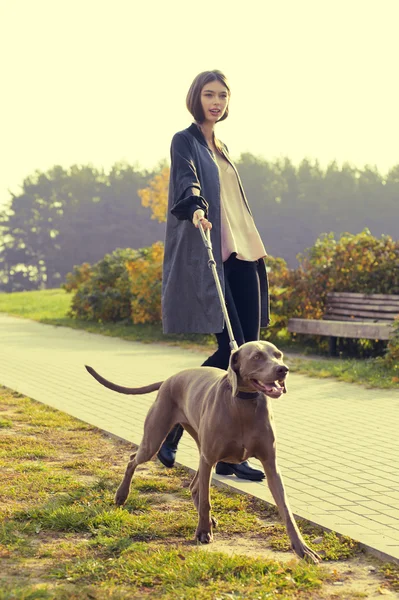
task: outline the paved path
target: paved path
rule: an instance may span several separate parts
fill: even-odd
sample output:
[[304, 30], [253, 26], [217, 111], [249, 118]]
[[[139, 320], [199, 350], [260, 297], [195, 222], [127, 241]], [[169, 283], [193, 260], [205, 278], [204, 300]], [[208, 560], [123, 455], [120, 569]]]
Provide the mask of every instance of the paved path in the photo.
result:
[[[320, 380], [290, 374], [288, 395], [273, 403], [278, 437], [279, 462], [293, 512], [297, 515], [358, 540], [373, 549], [399, 560], [399, 392], [367, 389], [331, 380]], [[0, 314], [0, 383], [136, 444], [140, 442], [145, 415], [156, 394], [132, 397], [117, 394], [102, 387], [87, 374], [82, 365], [90, 364], [106, 377], [123, 384], [137, 386], [160, 380], [182, 369], [200, 365], [204, 357], [198, 353], [164, 345], [135, 343], [64, 328], [58, 328]], [[214, 482], [228, 485], [234, 489], [273, 502], [266, 484], [240, 481], [235, 476], [225, 477], [214, 475]], [[194, 443], [186, 433], [182, 438], [177, 456], [179, 463], [193, 469], [198, 466], [198, 453]]]

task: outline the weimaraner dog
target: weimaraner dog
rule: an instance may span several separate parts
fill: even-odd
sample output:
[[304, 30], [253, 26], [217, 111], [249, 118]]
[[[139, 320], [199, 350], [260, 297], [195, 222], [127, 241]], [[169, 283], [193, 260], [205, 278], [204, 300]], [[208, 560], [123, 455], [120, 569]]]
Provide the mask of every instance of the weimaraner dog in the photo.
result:
[[261, 461], [266, 474], [269, 487], [288, 532], [292, 547], [299, 557], [318, 562], [320, 557], [304, 542], [290, 509], [276, 459], [276, 440], [270, 398], [279, 398], [286, 390], [285, 382], [288, 370], [283, 361], [283, 356], [276, 346], [266, 341], [247, 342], [231, 354], [228, 372], [212, 367], [200, 367], [183, 370], [161, 382], [138, 388], [128, 388], [114, 384], [100, 376], [90, 367], [85, 368], [104, 386], [124, 394], [143, 394], [160, 390], [146, 417], [143, 438], [137, 452], [131, 455], [124, 477], [116, 493], [116, 505], [123, 505], [128, 497], [131, 481], [137, 466], [150, 460], [155, 456], [168, 433], [175, 424], [180, 423], [196, 442], [200, 453], [199, 468], [190, 486], [193, 501], [199, 515], [196, 537], [200, 543], [212, 542], [212, 528], [217, 522], [211, 517], [210, 486], [211, 470], [217, 462], [240, 463], [253, 456]]

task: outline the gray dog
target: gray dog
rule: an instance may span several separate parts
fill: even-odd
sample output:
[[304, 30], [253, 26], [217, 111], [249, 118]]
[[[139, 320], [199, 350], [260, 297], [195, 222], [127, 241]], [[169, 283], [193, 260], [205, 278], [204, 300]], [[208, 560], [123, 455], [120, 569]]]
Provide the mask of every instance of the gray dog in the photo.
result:
[[240, 463], [253, 456], [261, 461], [266, 474], [269, 487], [288, 532], [292, 547], [299, 557], [308, 559], [316, 563], [320, 558], [304, 541], [292, 515], [276, 460], [276, 441], [272, 413], [269, 398], [279, 398], [286, 390], [285, 380], [289, 371], [283, 362], [283, 355], [274, 344], [263, 341], [247, 342], [231, 354], [228, 372], [212, 367], [199, 367], [181, 371], [162, 382], [139, 388], [128, 388], [114, 384], [100, 376], [90, 367], [86, 367], [90, 374], [104, 386], [124, 394], [143, 394], [160, 390], [146, 417], [143, 438], [137, 452], [132, 455], [123, 479], [116, 493], [116, 505], [123, 505], [128, 496], [132, 478], [137, 466], [150, 460], [156, 455], [166, 436], [175, 424], [180, 423], [196, 442], [200, 453], [199, 468], [190, 486], [193, 501], [199, 515], [196, 537], [200, 543], [212, 542], [212, 526], [217, 523], [211, 516], [210, 491], [211, 470], [217, 462]]

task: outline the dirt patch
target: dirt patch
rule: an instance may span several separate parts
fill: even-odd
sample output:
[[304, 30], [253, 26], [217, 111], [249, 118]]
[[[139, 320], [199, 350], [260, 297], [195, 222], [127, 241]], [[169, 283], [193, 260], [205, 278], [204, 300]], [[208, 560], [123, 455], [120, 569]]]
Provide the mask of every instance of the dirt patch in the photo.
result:
[[253, 558], [257, 558], [277, 560], [288, 563], [292, 561], [300, 560], [291, 553], [275, 551], [264, 541], [248, 536], [225, 536], [219, 533], [215, 530], [214, 540], [211, 544], [202, 546], [202, 550], [213, 552], [222, 552], [230, 555], [242, 554]]
[[[393, 600], [399, 599], [399, 593], [389, 588], [387, 584], [381, 579], [381, 575], [378, 571], [378, 562], [373, 557], [366, 555], [354, 556], [348, 561], [323, 562], [319, 568], [327, 571], [331, 574], [324, 584], [320, 598], [339, 598], [343, 599], [349, 597], [364, 597], [370, 599], [380, 599], [385, 595]], [[294, 564], [301, 560], [290, 552], [281, 552], [271, 549], [265, 541], [253, 537], [237, 536], [225, 537], [219, 534], [214, 538], [214, 542], [201, 548], [209, 552], [222, 552], [231, 556], [241, 554], [255, 558], [270, 560], [277, 560], [286, 564]], [[358, 595], [365, 594], [365, 596]]]

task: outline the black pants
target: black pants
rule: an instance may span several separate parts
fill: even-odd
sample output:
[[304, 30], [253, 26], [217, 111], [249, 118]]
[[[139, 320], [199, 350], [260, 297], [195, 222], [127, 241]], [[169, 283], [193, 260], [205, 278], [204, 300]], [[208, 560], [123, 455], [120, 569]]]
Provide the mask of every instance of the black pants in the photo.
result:
[[[246, 342], [259, 340], [260, 330], [260, 289], [257, 268], [257, 262], [241, 261], [233, 254], [223, 263], [225, 280], [225, 300], [235, 339], [239, 347]], [[222, 332], [216, 334], [218, 345], [218, 350], [201, 365], [216, 367], [227, 370], [231, 352], [228, 331], [225, 325]]]

